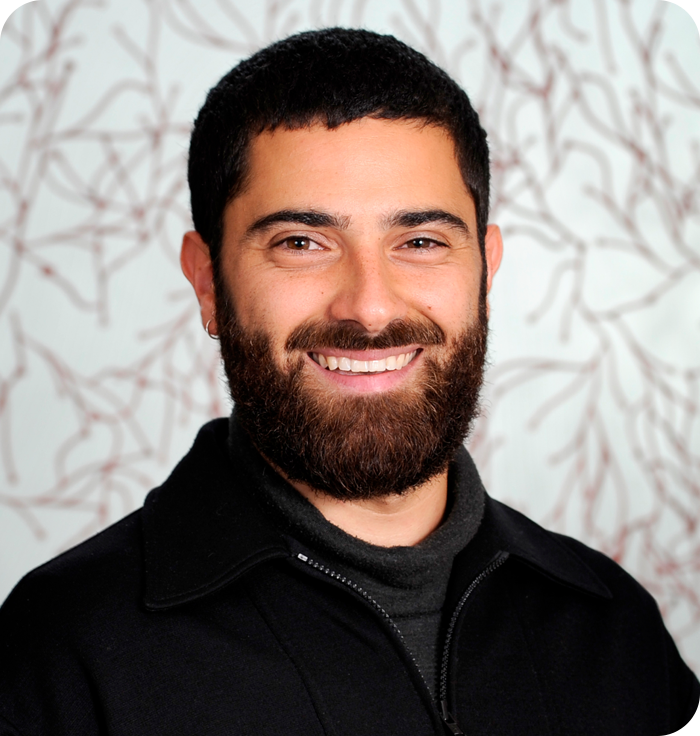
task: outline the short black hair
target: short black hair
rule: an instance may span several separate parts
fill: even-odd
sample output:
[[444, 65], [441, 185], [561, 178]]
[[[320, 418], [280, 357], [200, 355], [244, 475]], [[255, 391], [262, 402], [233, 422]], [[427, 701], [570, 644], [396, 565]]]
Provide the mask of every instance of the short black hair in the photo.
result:
[[364, 117], [393, 120], [417, 120], [444, 128], [453, 139], [462, 176], [475, 204], [478, 240], [483, 253], [489, 206], [489, 155], [486, 134], [467, 95], [449, 75], [417, 51], [392, 36], [359, 29], [331, 28], [299, 33], [260, 50], [233, 68], [210, 91], [196, 119], [191, 137], [188, 172], [194, 226], [208, 246], [216, 270], [222, 241], [224, 208], [245, 186], [248, 146], [254, 136], [281, 126], [293, 129], [321, 122], [331, 129]]

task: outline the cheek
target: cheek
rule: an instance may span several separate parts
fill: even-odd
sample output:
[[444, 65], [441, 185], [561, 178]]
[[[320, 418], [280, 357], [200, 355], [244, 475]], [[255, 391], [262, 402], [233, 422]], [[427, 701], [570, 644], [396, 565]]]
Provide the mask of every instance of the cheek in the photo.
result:
[[449, 331], [462, 330], [465, 326], [473, 323], [478, 317], [480, 284], [479, 277], [475, 277], [472, 273], [459, 273], [432, 283], [430, 279], [423, 279], [420, 286], [416, 283], [411, 291], [414, 307], [430, 319]]
[[308, 320], [322, 318], [325, 312], [325, 296], [326, 290], [323, 285], [312, 279], [288, 278], [270, 278], [268, 273], [250, 274], [249, 279], [241, 280], [234, 292], [234, 305], [244, 328], [250, 330], [261, 329], [273, 338], [274, 342], [282, 344], [291, 331], [300, 324]]

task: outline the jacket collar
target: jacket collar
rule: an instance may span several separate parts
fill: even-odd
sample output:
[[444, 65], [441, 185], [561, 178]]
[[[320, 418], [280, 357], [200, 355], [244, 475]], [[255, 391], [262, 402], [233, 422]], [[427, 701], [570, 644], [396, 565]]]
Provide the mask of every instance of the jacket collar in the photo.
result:
[[228, 423], [227, 419], [218, 419], [204, 425], [198, 434], [192, 447], [163, 485], [149, 493], [144, 505], [143, 518], [145, 573], [145, 604], [148, 609], [164, 609], [194, 600], [218, 590], [232, 582], [260, 562], [289, 554], [286, 544], [257, 503], [251, 484], [256, 481], [232, 462], [227, 451]]
[[455, 559], [446, 606], [448, 610], [464, 591], [499, 553], [505, 552], [513, 559], [517, 560], [557, 583], [597, 597], [611, 600], [612, 594], [607, 586], [582, 558], [578, 556], [560, 535], [548, 531], [515, 510], [487, 496], [483, 521], [474, 539]]
[[[227, 449], [229, 425], [225, 418], [207, 423], [200, 431], [191, 449], [164, 484], [148, 495], [142, 512], [144, 537], [145, 605], [152, 610], [166, 609], [201, 598], [228, 585], [261, 562], [291, 555], [287, 544], [256, 500], [255, 486], [262, 472], [273, 472], [251, 447], [236, 447], [231, 455]], [[589, 567], [555, 535], [546, 531], [522, 515], [487, 496], [485, 514], [477, 535], [457, 557], [455, 567], [458, 587], [466, 586], [498, 551], [505, 551], [559, 583], [605, 598], [611, 597], [609, 590]]]

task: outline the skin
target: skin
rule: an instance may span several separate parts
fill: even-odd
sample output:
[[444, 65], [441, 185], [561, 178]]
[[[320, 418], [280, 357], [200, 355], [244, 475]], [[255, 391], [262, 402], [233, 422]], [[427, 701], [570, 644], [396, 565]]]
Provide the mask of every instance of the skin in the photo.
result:
[[[242, 326], [250, 330], [264, 330], [272, 339], [275, 358], [281, 368], [299, 356], [287, 354], [283, 346], [292, 329], [307, 321], [354, 321], [370, 333], [378, 333], [396, 318], [436, 322], [450, 340], [476, 321], [482, 265], [477, 239], [474, 203], [462, 179], [451, 138], [442, 129], [409, 121], [389, 121], [366, 118], [329, 130], [319, 124], [304, 129], [267, 131], [251, 141], [249, 185], [226, 208], [222, 252], [223, 272]], [[291, 483], [332, 523], [358, 538], [381, 546], [414, 545], [430, 534], [443, 520], [447, 497], [447, 472], [404, 494], [365, 501], [338, 501], [300, 483]], [[417, 357], [400, 371], [361, 375], [344, 375], [324, 369], [305, 353], [305, 370], [321, 391], [359, 393], [389, 391], [421, 381], [423, 359], [430, 354], [441, 360], [449, 347], [412, 345], [403, 348], [363, 353], [317, 349], [321, 353], [370, 361], [418, 349]], [[196, 231], [184, 234], [181, 265], [199, 300], [202, 322], [216, 335], [212, 266], [207, 246]], [[502, 260], [502, 241], [498, 227], [490, 224], [486, 238], [487, 289]], [[277, 212], [324, 213], [325, 222], [294, 214], [291, 219], [307, 221], [275, 221]], [[447, 213], [417, 224], [400, 213]]]

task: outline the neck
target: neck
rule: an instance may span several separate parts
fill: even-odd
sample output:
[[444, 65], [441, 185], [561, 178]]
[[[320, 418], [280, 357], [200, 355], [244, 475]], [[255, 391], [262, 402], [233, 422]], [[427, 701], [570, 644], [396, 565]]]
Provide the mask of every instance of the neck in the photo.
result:
[[289, 481], [294, 488], [319, 510], [328, 521], [354, 537], [378, 546], [388, 547], [399, 546], [413, 546], [429, 536], [442, 522], [447, 504], [447, 470], [420, 486], [404, 494], [366, 500], [342, 501], [329, 496], [301, 483]]

